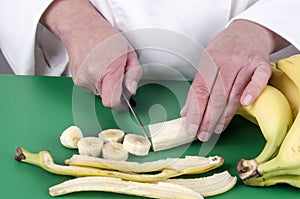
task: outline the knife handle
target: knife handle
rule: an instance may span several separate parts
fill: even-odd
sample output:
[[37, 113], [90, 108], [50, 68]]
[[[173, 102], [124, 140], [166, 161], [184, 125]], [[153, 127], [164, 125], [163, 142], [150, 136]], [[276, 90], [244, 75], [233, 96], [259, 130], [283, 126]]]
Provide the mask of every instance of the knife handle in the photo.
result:
[[[124, 85], [123, 87], [123, 92], [126, 97], [127, 98], [129, 102], [132, 107], [132, 108], [136, 107], [137, 103], [135, 99], [134, 100], [133, 96]], [[122, 103], [126, 105], [127, 107], [127, 103], [124, 101], [123, 96], [122, 94], [121, 100], [122, 98]]]

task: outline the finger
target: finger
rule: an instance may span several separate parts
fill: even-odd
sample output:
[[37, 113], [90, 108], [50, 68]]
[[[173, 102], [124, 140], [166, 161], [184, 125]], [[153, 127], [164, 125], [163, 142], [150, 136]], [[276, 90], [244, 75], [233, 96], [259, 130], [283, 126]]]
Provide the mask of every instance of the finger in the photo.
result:
[[240, 98], [244, 89], [252, 77], [249, 77], [249, 71], [246, 70], [246, 67], [242, 67], [236, 77], [233, 85], [230, 92], [226, 107], [222, 114], [217, 123], [220, 124], [224, 124], [222, 125], [217, 125], [215, 128], [214, 132], [216, 133], [220, 133], [224, 131], [236, 113], [241, 104], [240, 103]]
[[198, 131], [209, 99], [209, 95], [215, 81], [217, 75], [218, 69], [212, 58], [210, 56], [205, 50], [201, 56], [200, 64], [197, 69], [193, 83], [189, 92], [188, 101], [188, 105], [186, 109], [185, 107], [187, 118], [187, 127], [192, 134], [197, 134]]
[[189, 133], [196, 135], [197, 133], [205, 110], [209, 95], [208, 87], [206, 85], [202, 77], [195, 78], [196, 81], [193, 83], [189, 91], [188, 95], [188, 99], [186, 108], [186, 125]]
[[142, 70], [138, 60], [137, 56], [135, 52], [129, 52], [128, 54], [126, 66], [126, 71], [124, 81], [124, 83], [126, 87], [132, 95], [135, 95], [138, 83], [140, 80], [142, 76]]
[[228, 105], [229, 97], [240, 67], [234, 67], [230, 64], [223, 64], [223, 66], [219, 69], [217, 77], [212, 89], [207, 107], [204, 114], [198, 134], [198, 138], [203, 141], [207, 141], [210, 137], [213, 132], [220, 133], [222, 132], [226, 125], [225, 121], [227, 120], [224, 118], [226, 115], [225, 110]]
[[242, 105], [246, 106], [252, 104], [260, 94], [267, 84], [270, 77], [271, 77], [272, 71], [270, 64], [266, 62], [263, 62], [259, 64], [253, 74], [251, 80], [246, 87], [243, 92], [240, 100]]
[[188, 97], [186, 101], [186, 102], [180, 112], [181, 117], [185, 117], [187, 114], [187, 112], [189, 104], [188, 101], [189, 103]]
[[126, 55], [123, 55], [112, 63], [112, 65], [108, 68], [103, 77], [101, 83], [98, 84], [99, 90], [101, 90], [101, 96], [103, 105], [110, 108], [118, 109], [124, 106], [122, 105], [121, 101], [121, 97], [123, 89], [124, 69], [126, 62]]
[[223, 128], [224, 123], [218, 124], [217, 123], [225, 108], [227, 101], [227, 96], [224, 83], [220, 75], [218, 75], [212, 91], [210, 94], [209, 100], [204, 114], [198, 134], [198, 138], [202, 141], [208, 141], [216, 127], [217, 124], [218, 126], [217, 128]]

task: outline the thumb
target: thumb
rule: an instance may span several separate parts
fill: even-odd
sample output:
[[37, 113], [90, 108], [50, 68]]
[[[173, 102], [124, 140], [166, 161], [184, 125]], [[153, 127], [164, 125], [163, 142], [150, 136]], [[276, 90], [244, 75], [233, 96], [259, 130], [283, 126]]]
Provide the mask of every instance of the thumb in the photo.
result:
[[126, 72], [124, 80], [124, 84], [131, 94], [135, 95], [137, 88], [138, 83], [140, 80], [142, 76], [142, 70], [138, 60], [135, 52], [129, 52], [128, 55], [126, 67]]
[[244, 90], [241, 97], [241, 104], [245, 106], [252, 104], [260, 94], [267, 84], [269, 79], [270, 78], [272, 73], [272, 69], [269, 63], [267, 62], [261, 62], [257, 67], [250, 81]]

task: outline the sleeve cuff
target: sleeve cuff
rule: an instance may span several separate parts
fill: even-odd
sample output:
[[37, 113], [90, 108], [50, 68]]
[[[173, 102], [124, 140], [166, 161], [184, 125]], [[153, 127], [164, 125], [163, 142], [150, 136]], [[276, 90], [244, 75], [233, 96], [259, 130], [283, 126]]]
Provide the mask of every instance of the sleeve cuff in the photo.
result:
[[41, 0], [37, 1], [27, 0], [11, 0], [1, 5], [0, 10], [0, 46], [9, 64], [16, 74], [34, 74], [35, 58], [34, 59], [35, 41], [36, 33], [38, 24], [41, 17], [43, 13], [52, 2], [54, 0]]
[[278, 0], [261, 0], [255, 4], [250, 7], [242, 13], [233, 18], [229, 23], [235, 20], [239, 19], [243, 19], [247, 20], [252, 21], [265, 27], [279, 35], [287, 40], [299, 50], [300, 48], [300, 29], [298, 26], [299, 23], [298, 18], [299, 18], [300, 2], [297, 0], [284, 0], [286, 1]]

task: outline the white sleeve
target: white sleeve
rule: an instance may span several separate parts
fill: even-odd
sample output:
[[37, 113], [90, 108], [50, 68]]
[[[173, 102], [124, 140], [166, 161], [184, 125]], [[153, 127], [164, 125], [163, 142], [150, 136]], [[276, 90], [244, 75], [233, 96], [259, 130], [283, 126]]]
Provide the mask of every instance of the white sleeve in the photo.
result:
[[287, 40], [295, 47], [299, 50], [300, 48], [300, 28], [299, 24], [300, 12], [300, 0], [260, 0], [254, 4], [246, 10], [232, 19], [233, 20], [240, 19], [244, 19], [252, 21], [261, 25], [271, 30]]
[[[9, 64], [13, 70], [16, 74], [25, 75], [38, 75], [38, 73], [43, 74], [43, 70], [39, 68], [36, 68], [36, 64], [43, 64], [35, 58], [39, 56], [42, 48], [39, 48], [39, 44], [37, 44], [37, 40], [43, 40], [45, 33], [49, 38], [49, 32], [38, 23], [43, 13], [53, 0], [41, 0], [37, 1], [29, 0], [0, 0], [0, 47], [3, 53]], [[41, 32], [42, 35], [38, 35], [37, 31]], [[44, 51], [42, 54], [45, 55]], [[58, 40], [57, 38], [54, 39]]]

